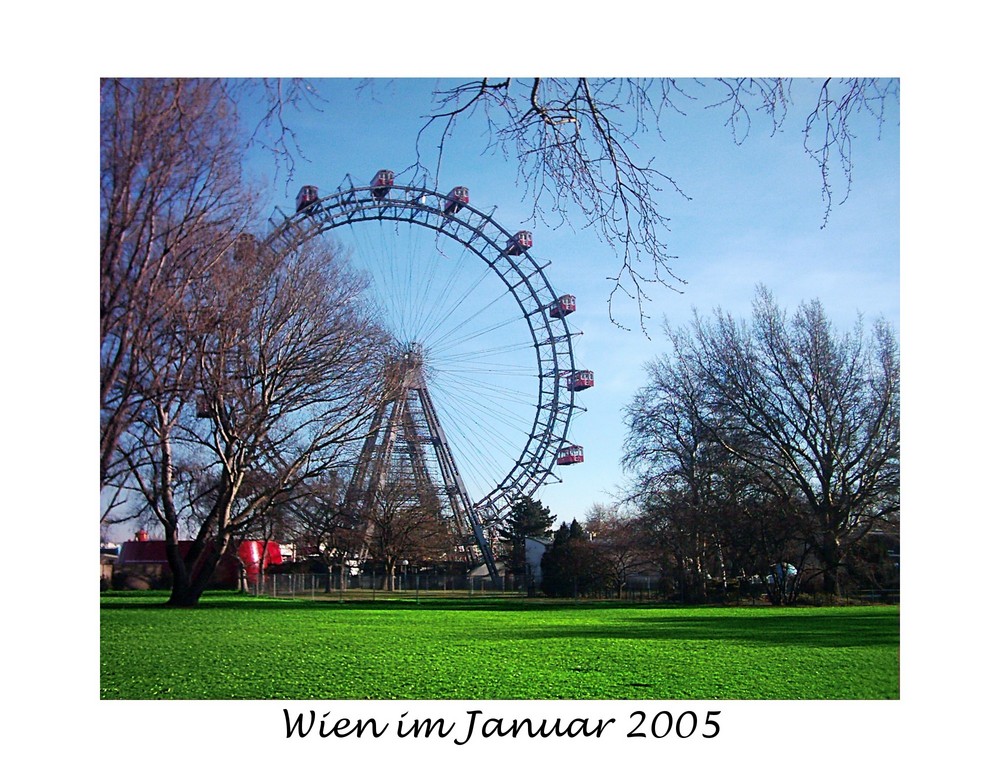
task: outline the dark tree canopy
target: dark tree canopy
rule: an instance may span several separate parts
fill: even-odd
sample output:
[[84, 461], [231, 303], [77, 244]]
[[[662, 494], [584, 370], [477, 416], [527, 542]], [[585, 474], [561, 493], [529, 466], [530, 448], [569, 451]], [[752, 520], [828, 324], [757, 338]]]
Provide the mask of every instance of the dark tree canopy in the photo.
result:
[[552, 533], [551, 526], [557, 517], [550, 515], [550, 510], [539, 501], [529, 497], [522, 497], [514, 503], [509, 515], [498, 529], [498, 533], [503, 540], [522, 540], [528, 537], [549, 537]]
[[542, 579], [541, 588], [545, 595], [559, 597], [575, 597], [603, 590], [608, 580], [606, 561], [575, 518], [569, 525], [563, 522], [553, 535], [552, 544], [541, 560]]
[[[510, 546], [507, 559], [510, 572], [517, 576], [523, 575], [526, 571], [525, 542], [526, 538], [547, 538], [552, 536], [551, 526], [557, 517], [550, 515], [550, 510], [539, 501], [522, 495], [514, 504], [510, 513], [497, 529], [499, 539]], [[528, 582], [529, 588], [533, 587], [533, 582]]]

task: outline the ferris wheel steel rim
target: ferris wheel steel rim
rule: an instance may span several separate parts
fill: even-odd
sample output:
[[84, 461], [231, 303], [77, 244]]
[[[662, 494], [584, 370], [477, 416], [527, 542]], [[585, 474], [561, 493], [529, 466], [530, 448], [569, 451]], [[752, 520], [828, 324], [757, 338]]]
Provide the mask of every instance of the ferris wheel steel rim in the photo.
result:
[[490, 215], [466, 203], [455, 213], [446, 213], [437, 205], [446, 203], [449, 196], [426, 188], [393, 184], [382, 197], [374, 197], [372, 186], [351, 187], [337, 190], [289, 217], [278, 207], [270, 222], [272, 230], [263, 243], [275, 251], [294, 249], [322, 234], [361, 222], [406, 223], [423, 227], [452, 240], [485, 262], [515, 301], [528, 329], [538, 371], [538, 383], [534, 420], [521, 452], [505, 475], [473, 505], [485, 527], [504, 519], [519, 496], [531, 496], [543, 485], [559, 480], [553, 473], [559, 448], [565, 444], [576, 405], [574, 395], [564, 380], [575, 371], [571, 332], [564, 317], [551, 317], [548, 312], [558, 297], [543, 272], [544, 267], [525, 248], [515, 255], [506, 250], [514, 234], [504, 229]]

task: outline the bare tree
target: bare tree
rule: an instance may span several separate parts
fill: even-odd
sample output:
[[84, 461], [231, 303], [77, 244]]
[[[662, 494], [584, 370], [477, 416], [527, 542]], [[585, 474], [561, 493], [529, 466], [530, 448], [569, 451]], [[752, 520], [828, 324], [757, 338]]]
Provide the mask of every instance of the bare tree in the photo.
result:
[[710, 415], [710, 389], [698, 374], [688, 371], [665, 356], [647, 365], [649, 383], [639, 391], [625, 410], [629, 431], [623, 447], [623, 466], [636, 477], [632, 498], [640, 507], [641, 521], [645, 522], [655, 546], [661, 549], [664, 572], [675, 576], [684, 600], [706, 600], [708, 576], [714, 573], [726, 581], [728, 548], [723, 548], [722, 536], [730, 495], [726, 487], [732, 460], [717, 443], [704, 419]]
[[329, 471], [302, 488], [289, 503], [289, 509], [294, 517], [296, 534], [300, 547], [315, 555], [323, 562], [327, 572], [325, 586], [326, 593], [331, 591], [333, 570], [339, 568], [339, 589], [346, 588], [346, 574], [348, 561], [362, 559], [364, 546], [364, 528], [359, 517], [350, 508], [346, 500], [346, 483], [336, 471]]
[[253, 108], [244, 112], [255, 116], [254, 124], [249, 130], [248, 145], [270, 156], [274, 162], [275, 179], [283, 171], [286, 183], [294, 180], [297, 160], [308, 159], [307, 152], [300, 143], [296, 127], [302, 113], [317, 113], [322, 111], [323, 100], [310, 80], [301, 78], [267, 78], [263, 79], [239, 79], [227, 81], [226, 88], [234, 101]]
[[403, 560], [428, 561], [445, 559], [454, 552], [456, 540], [442, 518], [437, 498], [427, 490], [413, 483], [389, 474], [384, 481], [373, 488], [368, 493], [362, 518], [365, 524], [367, 548], [372, 557], [385, 565], [384, 589], [394, 590], [396, 566]]
[[[348, 447], [362, 436], [375, 403], [384, 337], [358, 303], [361, 283], [322, 247], [278, 255], [264, 246], [260, 250], [236, 252], [193, 289], [184, 320], [166, 323], [142, 362], [142, 419], [124, 434], [119, 449], [129, 468], [129, 485], [164, 528], [173, 582], [171, 604], [190, 605], [196, 603], [221, 558], [247, 527], [254, 526], [300, 484], [342, 464]], [[193, 543], [184, 554], [179, 543], [183, 534], [193, 535]]]
[[[100, 470], [102, 487], [114, 487], [118, 473], [114, 456], [119, 435], [139, 416], [139, 399], [135, 393], [137, 353], [165, 319], [174, 315], [193, 285], [221, 261], [253, 218], [253, 201], [241, 179], [242, 156], [249, 144], [269, 151], [291, 177], [296, 159], [303, 155], [288, 115], [317, 105], [312, 85], [301, 79], [108, 79], [102, 80], [100, 88], [101, 118], [100, 361]], [[262, 112], [251, 129], [243, 128], [238, 108], [244, 100]]]
[[[806, 548], [820, 560], [825, 592], [836, 593], [845, 550], [882, 522], [899, 517], [899, 358], [896, 337], [886, 323], [878, 320], [867, 338], [860, 319], [852, 333], [837, 335], [817, 301], [802, 305], [790, 320], [766, 290], [760, 288], [750, 325], [718, 312], [712, 321], [697, 316], [690, 328], [666, 328], [674, 353], [663, 360], [673, 375], [683, 375], [706, 391], [705, 398], [692, 407], [696, 424], [710, 437], [712, 443], [755, 475], [748, 482], [774, 504], [787, 506], [788, 516], [809, 515], [804, 540]], [[677, 383], [672, 381], [646, 390], [671, 402], [677, 399]], [[633, 445], [632, 456], [640, 461], [648, 455], [643, 448]], [[662, 412], [663, 406], [650, 406], [650, 417]], [[709, 474], [717, 479], [719, 468], [709, 467]]]
[[628, 582], [629, 576], [649, 569], [657, 561], [655, 547], [646, 542], [647, 538], [639, 517], [625, 513], [619, 506], [595, 504], [586, 512], [584, 530], [605, 560], [609, 579], [617, 588], [618, 598], [622, 597]]
[[139, 352], [149, 351], [149, 341], [168, 319], [175, 318], [192, 283], [205, 274], [230, 250], [249, 217], [249, 200], [240, 184], [240, 141], [236, 114], [222, 82], [215, 80], [108, 79], [101, 82], [101, 147], [100, 334], [101, 338], [100, 399], [101, 405], [100, 466], [102, 486], [115, 480], [114, 458], [119, 435], [140, 416], [141, 404], [136, 384], [142, 380]]
[[[483, 78], [436, 91], [436, 103], [418, 139], [418, 157], [422, 138], [431, 138], [435, 149], [428, 173], [436, 180], [451, 136], [462, 123], [479, 117], [486, 126], [487, 148], [517, 159], [520, 182], [537, 219], [559, 223], [576, 213], [618, 253], [622, 265], [608, 276], [612, 286], [608, 302], [611, 319], [616, 320], [612, 308], [616, 295], [624, 294], [637, 304], [643, 329], [649, 284], [660, 284], [672, 288], [684, 283], [671, 268], [673, 258], [666, 243], [669, 226], [668, 206], [661, 196], [665, 190], [686, 199], [680, 183], [638, 142], [644, 135], [669, 139], [666, 118], [705, 108], [720, 110], [736, 144], [746, 140], [754, 116], [762, 116], [771, 134], [782, 128], [792, 101], [792, 79], [719, 79], [703, 81], [689, 79]], [[846, 199], [851, 189], [853, 163], [851, 143], [860, 119], [867, 114], [881, 133], [888, 100], [898, 100], [898, 81], [892, 79], [844, 78], [809, 83], [811, 109], [803, 127], [804, 151], [817, 163], [824, 206], [822, 225], [826, 224], [834, 203]], [[418, 159], [418, 170], [428, 168]]]

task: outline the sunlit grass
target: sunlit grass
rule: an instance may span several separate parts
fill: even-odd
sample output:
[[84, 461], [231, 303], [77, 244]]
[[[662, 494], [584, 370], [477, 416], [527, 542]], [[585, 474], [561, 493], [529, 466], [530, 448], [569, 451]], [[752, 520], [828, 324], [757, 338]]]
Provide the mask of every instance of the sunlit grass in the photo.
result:
[[899, 607], [817, 608], [669, 608], [611, 603], [542, 603], [519, 600], [460, 599], [413, 602], [331, 602], [283, 601], [210, 594], [197, 609], [171, 609], [160, 606], [164, 596], [148, 594], [103, 595], [101, 615], [101, 698], [112, 699], [895, 699], [899, 697]]

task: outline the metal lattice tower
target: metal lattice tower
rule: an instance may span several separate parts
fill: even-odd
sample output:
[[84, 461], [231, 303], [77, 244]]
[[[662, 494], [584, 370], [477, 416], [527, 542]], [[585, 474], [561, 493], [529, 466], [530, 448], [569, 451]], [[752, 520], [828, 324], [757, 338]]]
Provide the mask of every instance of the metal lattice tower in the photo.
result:
[[[492, 577], [498, 575], [491, 548], [448, 444], [445, 432], [436, 413], [427, 384], [422, 349], [418, 343], [405, 345], [386, 368], [388, 391], [375, 413], [348, 489], [348, 501], [357, 515], [367, 516], [374, 491], [391, 479], [399, 479], [412, 485], [413, 500], [430, 502], [424, 508], [447, 527], [456, 547], [470, 564], [478, 563], [480, 553]], [[370, 520], [365, 531], [366, 544], [370, 538], [372, 529]]]

